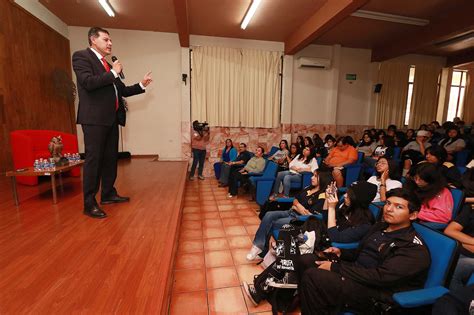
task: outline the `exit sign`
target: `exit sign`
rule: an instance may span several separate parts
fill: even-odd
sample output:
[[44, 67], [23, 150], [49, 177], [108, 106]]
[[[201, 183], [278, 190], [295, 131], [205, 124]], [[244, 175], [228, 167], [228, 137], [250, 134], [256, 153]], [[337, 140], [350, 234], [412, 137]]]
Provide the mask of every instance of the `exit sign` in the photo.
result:
[[356, 80], [357, 76], [356, 74], [346, 74], [346, 80], [348, 80], [352, 81]]

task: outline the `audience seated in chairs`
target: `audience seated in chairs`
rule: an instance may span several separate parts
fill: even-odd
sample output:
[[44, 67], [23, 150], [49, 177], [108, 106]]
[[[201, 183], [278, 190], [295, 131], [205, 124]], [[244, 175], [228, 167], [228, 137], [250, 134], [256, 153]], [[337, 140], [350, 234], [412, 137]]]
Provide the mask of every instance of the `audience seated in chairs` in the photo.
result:
[[312, 151], [309, 147], [304, 147], [303, 152], [294, 159], [289, 163], [289, 170], [279, 172], [275, 181], [273, 188], [273, 194], [271, 197], [272, 200], [276, 198], [280, 189], [280, 185], [283, 184], [283, 197], [285, 198], [289, 197], [289, 194], [292, 182], [302, 182], [302, 172], [313, 172], [318, 169], [318, 165]]
[[[328, 237], [331, 242], [344, 243], [350, 243], [360, 241], [370, 229], [375, 222], [375, 219], [369, 209], [369, 205], [374, 198], [377, 192], [377, 187], [373, 184], [364, 181], [360, 181], [352, 184], [347, 190], [344, 196], [344, 201], [336, 211], [338, 201], [337, 194], [328, 192], [327, 194], [327, 227]], [[337, 189], [333, 187], [334, 193]]]
[[265, 167], [266, 161], [263, 157], [264, 151], [263, 147], [259, 146], [256, 151], [255, 156], [248, 161], [243, 168], [237, 170], [233, 170], [230, 174], [229, 179], [229, 192], [228, 197], [231, 198], [237, 196], [238, 192], [238, 185], [240, 181], [241, 186], [248, 184], [248, 179], [251, 173], [262, 173]]
[[365, 155], [364, 158], [364, 166], [368, 168], [374, 168], [376, 163], [380, 157], [386, 157], [390, 159], [393, 157], [394, 153], [394, 147], [395, 145], [393, 137], [387, 136], [383, 136], [383, 137], [379, 139], [379, 144], [376, 146], [371, 155]]
[[465, 202], [474, 205], [474, 160], [473, 160], [465, 166], [467, 169], [462, 176], [462, 183], [464, 190], [463, 188], [465, 195]]
[[415, 141], [409, 142], [402, 150], [403, 171], [402, 175], [405, 176], [407, 175], [412, 165], [416, 164], [424, 159], [426, 149], [432, 145], [428, 142], [430, 135], [429, 131], [423, 130], [418, 130]]
[[449, 289], [452, 290], [456, 290], [461, 288], [466, 285], [466, 282], [474, 271], [474, 209], [468, 204], [466, 204], [461, 212], [445, 229], [444, 233], [460, 242], [462, 246], [458, 262], [451, 281]]
[[290, 146], [288, 155], [287, 156], [287, 161], [288, 165], [297, 155], [298, 157], [299, 151], [300, 151], [297, 143], [292, 143]]
[[331, 152], [334, 147], [335, 149], [336, 143], [336, 139], [330, 134], [329, 134], [325, 136], [324, 141], [324, 147], [326, 148], [327, 154], [326, 156]]
[[446, 130], [446, 134], [444, 138], [440, 140], [438, 144], [446, 149], [448, 154], [447, 161], [454, 161], [455, 155], [466, 147], [466, 143], [462, 138], [460, 134], [459, 129], [455, 124], [449, 124]]
[[427, 277], [427, 272], [430, 266], [430, 253], [410, 223], [416, 219], [420, 206], [417, 196], [406, 189], [399, 188], [389, 191], [383, 213], [384, 222], [375, 224], [362, 241], [358, 249], [339, 249], [331, 246], [326, 252], [337, 255], [338, 259], [332, 259], [336, 262], [324, 261], [319, 261], [315, 263], [316, 257], [312, 255], [302, 255], [300, 264], [296, 266], [300, 275], [299, 292], [302, 314], [336, 314], [344, 309], [366, 314], [381, 304], [389, 305], [393, 304], [392, 293], [422, 288]]
[[327, 187], [333, 180], [330, 172], [322, 172], [314, 171], [311, 180], [311, 185], [305, 188], [297, 194], [290, 207], [286, 204], [280, 204], [276, 201], [272, 201], [265, 208], [267, 211], [264, 216], [256, 233], [251, 250], [247, 255], [247, 260], [255, 260], [259, 254], [267, 251], [268, 245], [268, 241], [273, 230], [280, 227], [301, 215], [309, 215], [315, 213], [320, 213], [325, 207], [325, 191]]
[[268, 158], [269, 161], [273, 161], [274, 162], [278, 165], [279, 171], [283, 171], [288, 169], [289, 162], [288, 161], [289, 149], [287, 140], [281, 140], [279, 146], [279, 150], [269, 157]]
[[224, 187], [228, 186], [229, 178], [232, 171], [238, 170], [245, 166], [250, 159], [251, 159], [252, 155], [248, 150], [247, 152], [247, 147], [245, 143], [240, 143], [239, 145], [238, 154], [234, 161], [223, 162], [221, 166], [221, 171], [219, 179], [219, 187]]
[[377, 186], [377, 192], [373, 202], [382, 202], [386, 201], [386, 196], [387, 192], [393, 189], [402, 187], [402, 183], [398, 180], [400, 176], [398, 172], [398, 167], [395, 162], [385, 157], [380, 157], [377, 162], [375, 166], [376, 174], [369, 178], [367, 181]]
[[338, 187], [342, 187], [344, 182], [343, 171], [344, 165], [351, 164], [356, 162], [358, 158], [358, 153], [356, 149], [351, 145], [352, 138], [348, 136], [341, 137], [336, 141], [337, 146], [331, 150], [329, 154], [324, 160], [323, 165], [323, 169], [329, 169], [333, 172], [333, 176], [335, 180]]
[[214, 164], [214, 170], [217, 178], [218, 180], [220, 176], [220, 172], [222, 168], [222, 165], [227, 162], [233, 162], [237, 158], [238, 152], [234, 147], [231, 139], [226, 139], [225, 143], [225, 147], [223, 148], [220, 161]]
[[357, 151], [360, 152], [364, 153], [364, 156], [371, 156], [377, 146], [376, 142], [374, 140], [368, 132], [365, 132], [362, 137], [362, 138], [357, 147]]
[[415, 192], [422, 203], [421, 209], [418, 214], [418, 218], [422, 221], [428, 222], [447, 223], [451, 220], [453, 207], [454, 204], [451, 192], [446, 188], [447, 184], [438, 166], [430, 163], [421, 163], [416, 169], [412, 179], [410, 179], [406, 182], [405, 186]]
[[454, 164], [450, 162], [447, 162], [447, 151], [441, 146], [437, 145], [429, 147], [425, 151], [425, 160], [416, 165], [414, 165], [410, 171], [410, 176], [415, 173], [416, 168], [422, 163], [427, 162], [438, 166], [442, 174], [449, 186], [457, 188], [462, 188], [461, 176], [460, 172]]

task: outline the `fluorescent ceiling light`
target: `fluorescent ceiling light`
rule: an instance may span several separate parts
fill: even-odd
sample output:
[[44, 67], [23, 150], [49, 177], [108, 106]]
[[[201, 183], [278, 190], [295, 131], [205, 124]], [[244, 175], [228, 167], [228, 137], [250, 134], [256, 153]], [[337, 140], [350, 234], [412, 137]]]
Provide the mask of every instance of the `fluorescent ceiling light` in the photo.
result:
[[397, 23], [415, 25], [420, 26], [424, 26], [429, 24], [429, 20], [409, 17], [389, 14], [371, 11], [363, 10], [359, 10], [351, 14], [351, 16], [377, 20], [392, 22]]
[[103, 8], [107, 13], [110, 17], [115, 17], [115, 14], [112, 8], [106, 0], [99, 0], [99, 2]]
[[241, 25], [241, 28], [245, 30], [260, 4], [261, 0], [253, 0], [251, 5], [247, 12]]

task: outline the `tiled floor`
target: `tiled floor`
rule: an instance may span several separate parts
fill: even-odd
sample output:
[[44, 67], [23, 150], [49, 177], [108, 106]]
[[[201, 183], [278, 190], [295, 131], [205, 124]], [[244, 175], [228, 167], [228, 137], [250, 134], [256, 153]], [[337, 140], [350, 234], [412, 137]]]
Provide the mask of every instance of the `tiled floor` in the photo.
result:
[[243, 292], [241, 285], [242, 281], [252, 282], [253, 276], [261, 272], [262, 268], [254, 263], [250, 263], [244, 258], [251, 246], [254, 234], [260, 222], [255, 211], [258, 207], [257, 203], [248, 201], [248, 194], [232, 199], [227, 199], [227, 189], [219, 188], [215, 179], [208, 178], [205, 180], [188, 182], [186, 188], [180, 236], [174, 271], [174, 276], [170, 310], [170, 314], [271, 314], [271, 306], [265, 302], [256, 307], [249, 301]]

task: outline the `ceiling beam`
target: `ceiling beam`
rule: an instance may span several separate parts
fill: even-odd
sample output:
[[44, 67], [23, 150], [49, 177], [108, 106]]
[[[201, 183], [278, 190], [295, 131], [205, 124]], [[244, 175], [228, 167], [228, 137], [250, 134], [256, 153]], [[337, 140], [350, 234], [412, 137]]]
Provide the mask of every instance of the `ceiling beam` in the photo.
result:
[[178, 31], [179, 39], [181, 47], [189, 47], [189, 32], [188, 19], [187, 0], [173, 0], [176, 19]]
[[384, 45], [372, 48], [372, 61], [382, 61], [400, 56], [406, 54], [415, 52], [424, 47], [432, 45], [438, 42], [444, 41], [474, 29], [474, 20], [472, 16], [474, 9], [474, 5], [470, 4], [460, 10], [443, 13], [443, 17], [438, 20], [434, 20], [429, 24], [418, 29], [420, 30], [406, 34], [401, 37], [390, 41]]
[[285, 41], [285, 54], [292, 55], [296, 53], [313, 42], [317, 38], [361, 7], [369, 1], [367, 0], [338, 0], [336, 1], [327, 1], [306, 21], [295, 30]]
[[461, 67], [467, 65], [472, 65], [473, 62], [474, 64], [474, 49], [469, 49], [455, 55], [448, 56], [446, 64], [446, 67]]

